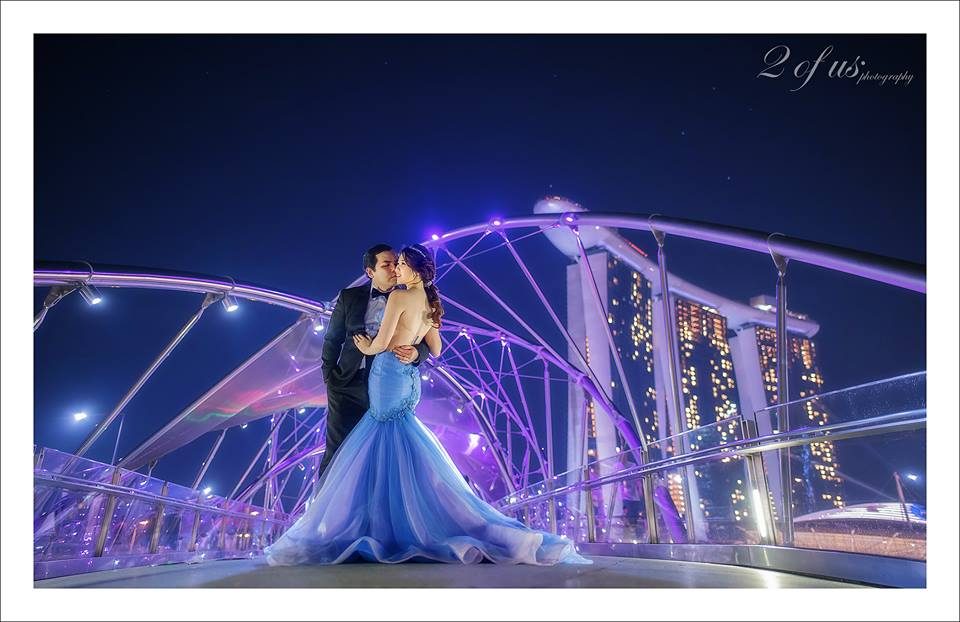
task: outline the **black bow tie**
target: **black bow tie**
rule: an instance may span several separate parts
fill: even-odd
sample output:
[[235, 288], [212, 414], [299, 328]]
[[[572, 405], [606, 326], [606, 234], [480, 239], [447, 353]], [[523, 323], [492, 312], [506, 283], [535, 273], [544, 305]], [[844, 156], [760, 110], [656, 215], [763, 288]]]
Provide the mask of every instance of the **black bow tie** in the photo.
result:
[[371, 295], [370, 299], [372, 300], [378, 297], [382, 297], [387, 298], [391, 292], [385, 292], [381, 291], [374, 287], [371, 290]]

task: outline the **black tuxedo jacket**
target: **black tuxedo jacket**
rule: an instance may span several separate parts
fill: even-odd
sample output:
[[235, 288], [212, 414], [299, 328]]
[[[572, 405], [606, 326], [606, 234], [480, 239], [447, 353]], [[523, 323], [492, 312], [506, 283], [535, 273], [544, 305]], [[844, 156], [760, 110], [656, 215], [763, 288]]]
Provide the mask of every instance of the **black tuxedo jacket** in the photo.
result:
[[[371, 285], [369, 283], [356, 287], [343, 289], [340, 293], [325, 334], [322, 355], [322, 372], [326, 384], [335, 388], [348, 385], [354, 378], [364, 357], [354, 344], [353, 335], [359, 332], [365, 332], [365, 317], [370, 298]], [[417, 346], [418, 357], [413, 365], [418, 365], [430, 355], [429, 346], [422, 340]], [[368, 370], [374, 357], [366, 357]]]

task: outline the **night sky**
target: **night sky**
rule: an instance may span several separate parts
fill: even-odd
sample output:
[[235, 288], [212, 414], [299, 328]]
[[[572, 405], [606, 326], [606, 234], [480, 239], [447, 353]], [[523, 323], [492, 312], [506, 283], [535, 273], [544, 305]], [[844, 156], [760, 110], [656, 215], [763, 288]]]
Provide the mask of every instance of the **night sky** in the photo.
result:
[[[328, 299], [359, 274], [362, 249], [381, 240], [399, 245], [497, 216], [526, 216], [544, 194], [562, 194], [595, 211], [657, 213], [786, 234], [925, 264], [925, 49], [923, 36], [274, 36], [38, 36], [35, 40], [35, 258], [164, 268], [231, 277], [312, 298]], [[104, 417], [199, 304], [195, 294], [106, 290], [110, 303], [91, 310], [74, 295], [53, 310], [35, 337], [35, 443], [74, 452], [88, 431], [69, 417], [77, 409]], [[925, 369], [925, 296], [795, 263], [790, 271], [790, 305], [821, 323], [817, 346], [827, 390]], [[236, 317], [204, 318], [129, 407], [119, 455], [135, 447], [294, 319], [295, 315], [248, 303]], [[774, 293], [773, 263], [758, 254], [672, 239], [669, 269], [687, 280], [735, 299]], [[826, 76], [831, 61], [858, 57], [875, 73], [912, 73], [912, 83], [883, 85]], [[183, 452], [185, 459], [161, 461], [156, 474], [187, 484], [211, 441], [203, 440]], [[792, 51], [780, 79], [760, 77], [766, 52], [781, 43]], [[798, 61], [815, 58], [830, 44], [835, 50], [805, 87], [789, 73]], [[893, 447], [881, 457], [890, 469], [924, 470]], [[89, 455], [108, 462], [114, 441], [111, 430]], [[564, 261], [559, 254], [544, 262], [560, 280]], [[649, 233], [630, 236], [652, 255], [655, 246]], [[213, 463], [219, 493], [234, 482]], [[34, 307], [38, 310], [46, 291], [37, 287]], [[875, 484], [892, 493], [892, 479]]]

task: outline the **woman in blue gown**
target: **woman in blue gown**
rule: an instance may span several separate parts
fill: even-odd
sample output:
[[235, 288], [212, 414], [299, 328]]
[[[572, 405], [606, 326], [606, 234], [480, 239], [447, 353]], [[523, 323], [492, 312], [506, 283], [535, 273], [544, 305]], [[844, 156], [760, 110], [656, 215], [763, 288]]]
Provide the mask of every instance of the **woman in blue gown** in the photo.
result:
[[397, 265], [398, 282], [407, 288], [390, 294], [377, 338], [354, 337], [360, 351], [374, 357], [368, 376], [370, 408], [343, 443], [322, 478], [319, 489], [298, 521], [264, 552], [270, 565], [336, 564], [358, 556], [369, 561], [396, 563], [414, 559], [453, 563], [477, 563], [485, 558], [495, 563], [550, 565], [561, 563], [592, 563], [578, 553], [570, 539], [531, 529], [497, 511], [472, 491], [438, 440], [414, 414], [421, 395], [420, 375], [416, 367], [400, 363], [391, 351], [395, 345], [426, 341], [435, 357], [440, 353], [439, 321], [443, 311], [434, 281], [436, 267], [429, 251], [419, 244], [403, 249]]

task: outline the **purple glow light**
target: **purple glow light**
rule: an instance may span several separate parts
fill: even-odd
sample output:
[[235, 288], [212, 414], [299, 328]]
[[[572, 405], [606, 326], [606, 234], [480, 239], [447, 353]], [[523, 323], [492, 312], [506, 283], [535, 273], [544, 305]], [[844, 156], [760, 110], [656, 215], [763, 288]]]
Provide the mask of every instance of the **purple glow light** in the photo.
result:
[[468, 434], [469, 443], [467, 450], [468, 454], [472, 452], [479, 444], [480, 439], [480, 435], [472, 433]]
[[436, 241], [440, 239], [440, 236], [437, 234], [435, 233], [431, 235], [431, 239], [434, 241]]

